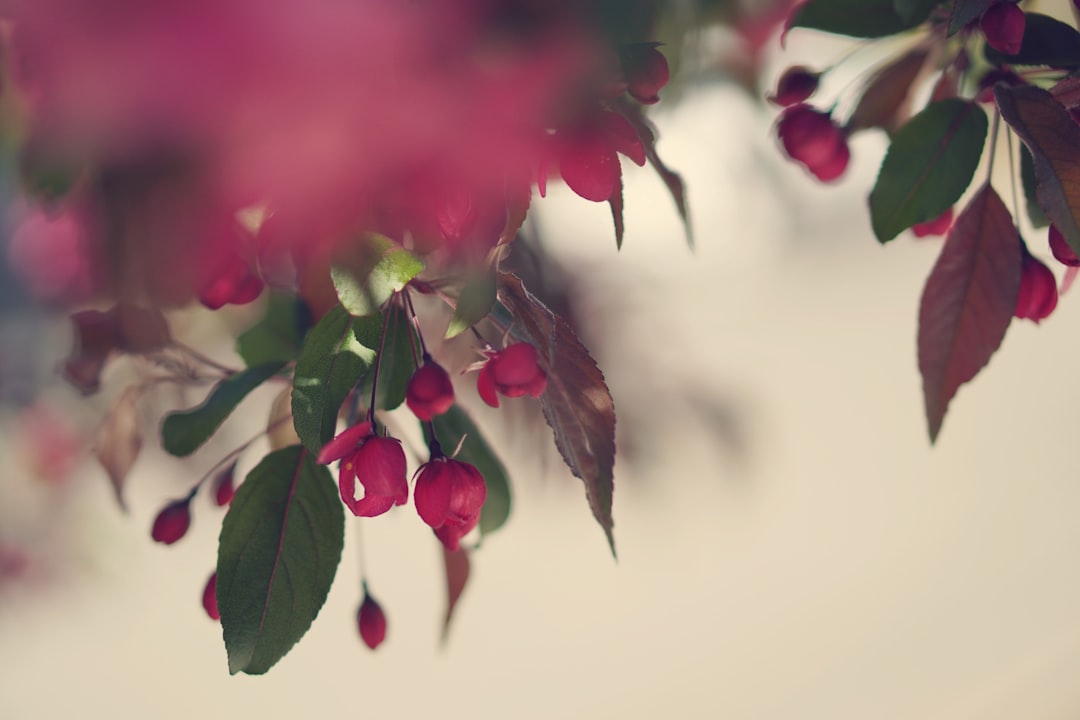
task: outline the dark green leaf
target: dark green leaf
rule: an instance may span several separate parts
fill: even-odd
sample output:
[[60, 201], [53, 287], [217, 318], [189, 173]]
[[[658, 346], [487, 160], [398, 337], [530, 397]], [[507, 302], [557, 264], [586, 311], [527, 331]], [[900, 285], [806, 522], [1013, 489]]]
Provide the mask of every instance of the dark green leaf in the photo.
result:
[[239, 336], [237, 340], [237, 352], [244, 360], [247, 366], [252, 367], [276, 361], [287, 362], [296, 358], [300, 350], [303, 338], [312, 323], [310, 312], [303, 301], [291, 294], [271, 293], [264, 316], [260, 321]]
[[222, 525], [217, 562], [217, 596], [230, 673], [262, 674], [279, 661], [306, 632], [324, 603], [341, 557], [344, 534], [344, 512], [335, 484], [326, 468], [317, 464], [302, 446], [293, 446], [268, 454], [248, 476], [237, 492]]
[[478, 526], [481, 533], [486, 535], [500, 528], [508, 519], [511, 508], [511, 494], [508, 477], [505, 468], [468, 415], [459, 405], [454, 405], [447, 413], [433, 418], [436, 436], [445, 452], [452, 452], [458, 445], [462, 437], [466, 438], [456, 458], [474, 465], [483, 476], [488, 490]]
[[943, 0], [893, 0], [894, 11], [904, 24], [917, 25], [927, 20], [934, 9], [941, 4]]
[[1080, 65], [1080, 34], [1071, 26], [1053, 18], [1041, 14], [1028, 12], [1026, 16], [1024, 35], [1020, 51], [1014, 55], [1006, 55], [988, 45], [985, 46], [985, 55], [988, 61], [997, 65], [1043, 65], [1062, 68], [1074, 68]]
[[893, 138], [870, 196], [871, 222], [879, 242], [887, 242], [912, 225], [934, 219], [956, 202], [967, 188], [979, 163], [986, 137], [987, 116], [976, 104], [955, 99], [949, 99], [931, 104], [897, 131]]
[[948, 35], [952, 35], [980, 17], [996, 0], [952, 0], [952, 6], [948, 26]]
[[615, 452], [615, 419], [614, 404], [601, 372], [587, 350], [564, 320], [552, 312], [527, 291], [516, 276], [504, 273], [500, 277], [499, 299], [515, 320], [510, 332], [518, 339], [532, 344], [538, 351], [538, 359], [548, 378], [547, 388], [540, 399], [545, 418], [553, 432], [557, 448], [573, 474], [583, 480], [590, 509], [605, 533], [614, 556], [615, 553], [612, 510]]
[[491, 311], [496, 299], [496, 284], [494, 274], [487, 273], [475, 277], [465, 285], [458, 298], [453, 317], [444, 336], [450, 338], [457, 336], [486, 317]]
[[1071, 116], [1051, 94], [1033, 86], [1010, 87], [1000, 84], [995, 87], [995, 97], [1002, 117], [1012, 128], [1031, 151], [1036, 183], [1035, 193], [1038, 204], [1050, 221], [1063, 235], [1073, 251], [1080, 252], [1080, 129]]
[[361, 318], [353, 318], [338, 304], [330, 310], [309, 333], [297, 360], [293, 384], [292, 409], [295, 430], [303, 443], [311, 452], [316, 453], [334, 436], [338, 414], [342, 403], [350, 391], [369, 368], [375, 356], [375, 350], [361, 342], [358, 335], [370, 339], [372, 325], [378, 328], [380, 321], [378, 315]]
[[189, 410], [170, 413], [165, 418], [161, 427], [162, 444], [165, 450], [175, 456], [182, 457], [191, 454], [212, 436], [236, 407], [249, 393], [278, 372], [285, 365], [280, 360], [238, 372], [219, 382], [201, 405]]
[[875, 38], [895, 34], [914, 27], [924, 21], [925, 17], [914, 19], [919, 13], [913, 11], [913, 19], [905, 21], [894, 8], [894, 0], [810, 0], [795, 11], [790, 27], [803, 27], [843, 35], [865, 38]]
[[[389, 306], [384, 316], [387, 324], [382, 356], [379, 362], [378, 389], [376, 396], [376, 409], [391, 410], [398, 408], [405, 400], [408, 383], [416, 369], [416, 359], [413, 351], [414, 341], [410, 339], [412, 332], [412, 324], [405, 309], [395, 302]], [[363, 390], [364, 398], [369, 399], [371, 395], [374, 372], [368, 372], [364, 379]]]
[[424, 264], [420, 259], [390, 239], [379, 235], [369, 235], [367, 244], [358, 249], [356, 257], [343, 259], [332, 268], [331, 276], [341, 304], [354, 316], [374, 315], [395, 291], [399, 291], [414, 277], [424, 269]]
[[1036, 197], [1036, 181], [1033, 156], [1027, 146], [1020, 143], [1020, 166], [1022, 183], [1024, 191], [1028, 217], [1033, 227], [1040, 228], [1050, 225], [1049, 220], [1038, 204]]

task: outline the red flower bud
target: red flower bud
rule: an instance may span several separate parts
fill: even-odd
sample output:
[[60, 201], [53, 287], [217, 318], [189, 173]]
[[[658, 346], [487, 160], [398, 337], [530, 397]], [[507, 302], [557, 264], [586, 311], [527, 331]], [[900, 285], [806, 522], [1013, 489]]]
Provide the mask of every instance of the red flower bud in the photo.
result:
[[652, 42], [625, 46], [620, 51], [621, 60], [629, 94], [643, 104], [654, 104], [660, 100], [658, 93], [670, 80], [670, 69], [666, 58]]
[[983, 13], [980, 24], [987, 43], [993, 48], [1007, 55], [1015, 55], [1021, 50], [1026, 22], [1025, 13], [1015, 4], [1006, 0], [993, 5]]
[[414, 495], [417, 510], [423, 521], [434, 529], [437, 536], [448, 550], [455, 551], [460, 547], [460, 540], [476, 527], [486, 496], [486, 487], [483, 477], [475, 467], [467, 463], [439, 456], [418, 469]]
[[213, 487], [215, 503], [220, 507], [228, 505], [235, 495], [235, 489], [234, 480], [236, 465], [235, 461], [216, 476], [213, 483]]
[[1050, 315], [1056, 306], [1058, 298], [1056, 279], [1053, 273], [1047, 266], [1037, 259], [1024, 246], [1021, 280], [1017, 304], [1014, 315], [1018, 318], [1031, 320], [1037, 323]]
[[767, 97], [771, 102], [782, 107], [786, 107], [797, 103], [801, 103], [810, 97], [818, 89], [821, 73], [810, 71], [807, 67], [799, 65], [788, 68], [781, 76], [778, 82], [776, 91]]
[[777, 131], [786, 153], [793, 159], [802, 164], [822, 181], [828, 182], [839, 178], [846, 169], [850, 158], [850, 153], [843, 130], [834, 123], [830, 114], [821, 112], [806, 104], [797, 104], [785, 109], [778, 121]]
[[1050, 249], [1054, 257], [1063, 264], [1072, 267], [1080, 266], [1080, 259], [1061, 233], [1055, 225], [1049, 226], [1048, 239]]
[[538, 397], [544, 392], [547, 382], [547, 375], [539, 365], [536, 349], [532, 345], [525, 343], [515, 343], [501, 351], [488, 352], [489, 360], [480, 370], [477, 380], [478, 393], [487, 404], [493, 407], [499, 407], [499, 402], [496, 392], [510, 398], [526, 396]]
[[425, 357], [425, 363], [415, 371], [408, 384], [406, 395], [406, 404], [419, 420], [427, 421], [448, 411], [454, 403], [454, 389], [450, 378], [444, 367]]
[[360, 635], [363, 641], [370, 649], [374, 650], [385, 640], [387, 629], [387, 621], [384, 613], [378, 602], [365, 590], [364, 598], [357, 612], [357, 622]]
[[932, 220], [922, 223], [918, 223], [911, 228], [916, 237], [938, 236], [946, 234], [952, 225], [953, 213], [953, 208], [950, 207], [936, 218]]
[[152, 537], [155, 541], [167, 544], [172, 544], [180, 540], [187, 532], [191, 524], [190, 503], [190, 498], [185, 498], [170, 503], [161, 510], [155, 519], [152, 529]]
[[254, 301], [261, 293], [264, 286], [263, 282], [240, 257], [234, 255], [230, 257], [205, 285], [198, 296], [201, 303], [214, 311], [227, 304], [244, 304]]
[[215, 571], [209, 578], [203, 591], [202, 602], [204, 609], [209, 617], [214, 620], [220, 620], [216, 593], [217, 575]]

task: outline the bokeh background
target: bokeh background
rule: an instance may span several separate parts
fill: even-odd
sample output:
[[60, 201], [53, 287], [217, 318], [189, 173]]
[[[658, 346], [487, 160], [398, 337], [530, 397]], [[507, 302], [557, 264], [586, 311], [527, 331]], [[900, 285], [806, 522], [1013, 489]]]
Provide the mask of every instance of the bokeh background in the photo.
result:
[[[1067, 293], [1043, 325], [1015, 322], [988, 368], [956, 397], [936, 448], [927, 441], [915, 354], [916, 306], [941, 241], [902, 237], [884, 249], [873, 239], [864, 202], [886, 144], [882, 136], [858, 137], [849, 174], [840, 185], [825, 189], [778, 155], [771, 133], [772, 112], [733, 85], [690, 74], [680, 101], [657, 109], [662, 154], [686, 179], [698, 248], [688, 250], [672, 203], [650, 171], [626, 167], [627, 234], [622, 252], [615, 252], [607, 207], [584, 203], [560, 185], [541, 203], [533, 231], [566, 273], [583, 335], [605, 370], [620, 417], [615, 509], [619, 561], [614, 561], [575, 481], [544, 446], [546, 428], [528, 422], [526, 400], [506, 414], [478, 412], [512, 474], [516, 496], [511, 522], [473, 555], [473, 573], [445, 646], [438, 643], [444, 604], [441, 550], [408, 506], [348, 530], [345, 555], [327, 604], [303, 641], [265, 677], [229, 676], [219, 628], [200, 609], [201, 588], [213, 564], [220, 512], [200, 497], [190, 537], [170, 548], [150, 542], [148, 529], [157, 510], [210, 464], [213, 448], [186, 466], [147, 446], [129, 483], [130, 513], [118, 511], [103, 471], [87, 462], [61, 483], [45, 481], [25, 463], [32, 440], [13, 430], [0, 437], [5, 463], [0, 504], [0, 719], [237, 717], [652, 718], [1058, 720], [1080, 716], [1080, 490], [1075, 439], [1080, 420], [1080, 381], [1074, 371], [1080, 298]], [[389, 640], [373, 654], [361, 644], [355, 629], [360, 543], [373, 592], [389, 614]], [[227, 427], [219, 449], [257, 432], [274, 397], [258, 394]], [[773, 58], [772, 74], [800, 59], [840, 56], [843, 46], [794, 35], [786, 53]], [[60, 354], [41, 360], [40, 373], [51, 374], [69, 341], [62, 324], [33, 316], [34, 335]], [[17, 323], [8, 322], [4, 343], [21, 342]], [[1028, 242], [1047, 259], [1044, 242], [1031, 233]]]

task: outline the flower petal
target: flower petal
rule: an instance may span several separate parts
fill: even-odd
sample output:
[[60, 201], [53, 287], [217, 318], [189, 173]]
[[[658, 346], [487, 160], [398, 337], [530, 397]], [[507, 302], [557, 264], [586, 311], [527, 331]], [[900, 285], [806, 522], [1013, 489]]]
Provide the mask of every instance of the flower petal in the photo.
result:
[[320, 451], [316, 459], [319, 464], [325, 464], [342, 458], [356, 448], [357, 444], [366, 437], [371, 435], [372, 428], [370, 423], [366, 421], [348, 428], [327, 443]]

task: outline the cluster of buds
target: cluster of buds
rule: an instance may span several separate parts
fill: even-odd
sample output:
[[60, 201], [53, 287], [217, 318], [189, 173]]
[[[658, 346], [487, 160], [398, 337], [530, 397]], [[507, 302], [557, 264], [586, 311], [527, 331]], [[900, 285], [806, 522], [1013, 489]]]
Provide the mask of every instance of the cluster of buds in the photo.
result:
[[784, 109], [777, 122], [777, 134], [787, 155], [793, 160], [800, 163], [822, 182], [833, 182], [843, 175], [851, 158], [845, 130], [834, 121], [831, 112], [823, 112], [804, 102], [817, 91], [822, 73], [813, 71], [803, 66], [794, 66], [784, 72], [778, 82], [776, 90], [769, 96], [770, 101]]

